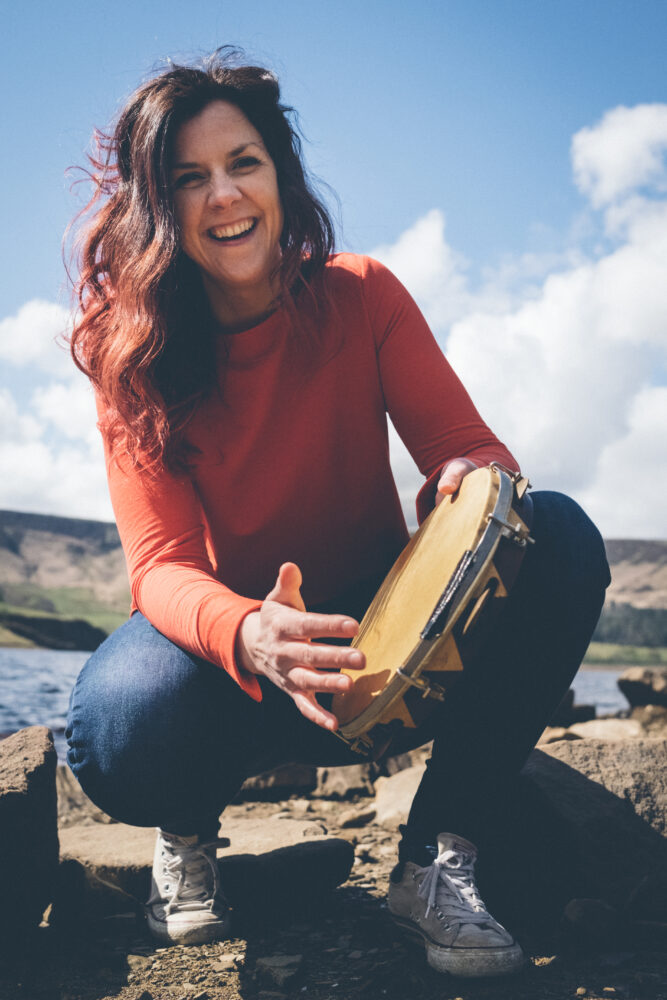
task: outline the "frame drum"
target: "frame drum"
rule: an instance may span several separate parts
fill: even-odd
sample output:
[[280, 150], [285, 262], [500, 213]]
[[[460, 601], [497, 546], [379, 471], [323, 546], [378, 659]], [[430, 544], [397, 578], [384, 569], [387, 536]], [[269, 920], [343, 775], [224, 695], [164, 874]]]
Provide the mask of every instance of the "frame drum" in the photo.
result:
[[529, 535], [532, 505], [526, 491], [530, 485], [526, 478], [495, 464], [466, 475], [457, 494], [444, 498], [419, 528], [392, 567], [360, 624], [360, 631], [351, 644], [364, 652], [367, 664], [363, 672], [343, 670], [355, 680], [350, 692], [333, 697], [332, 710], [339, 720], [338, 736], [360, 755], [371, 758], [382, 755], [400, 727], [417, 728], [465, 668], [473, 663], [496, 620], [517, 574], [528, 542], [534, 541]]

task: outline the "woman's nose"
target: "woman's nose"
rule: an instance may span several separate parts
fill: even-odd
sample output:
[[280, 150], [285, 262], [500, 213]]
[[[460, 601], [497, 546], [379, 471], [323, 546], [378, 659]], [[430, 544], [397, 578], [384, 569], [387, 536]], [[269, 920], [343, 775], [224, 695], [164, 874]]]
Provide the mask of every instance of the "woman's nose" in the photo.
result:
[[213, 205], [219, 207], [228, 207], [240, 199], [242, 195], [234, 179], [226, 173], [215, 174], [211, 179], [209, 191], [209, 202]]

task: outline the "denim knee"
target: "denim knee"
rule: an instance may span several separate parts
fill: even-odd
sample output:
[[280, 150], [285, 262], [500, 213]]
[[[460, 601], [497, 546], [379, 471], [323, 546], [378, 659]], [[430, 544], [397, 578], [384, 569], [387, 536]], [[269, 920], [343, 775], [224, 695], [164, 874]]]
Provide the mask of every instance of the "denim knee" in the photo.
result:
[[534, 520], [532, 533], [535, 539], [535, 550], [548, 560], [554, 572], [566, 570], [572, 584], [582, 589], [591, 588], [604, 591], [611, 581], [610, 573], [603, 540], [599, 530], [578, 503], [565, 494], [551, 491], [541, 491], [531, 494], [534, 508]]
[[140, 615], [135, 615], [101, 645], [82, 669], [71, 696], [66, 733], [69, 746], [67, 762], [89, 797], [114, 817], [139, 825], [160, 825], [156, 817], [163, 807], [161, 799], [179, 796], [183, 788], [196, 789], [193, 771], [215, 742], [214, 688], [222, 671], [187, 654], [161, 635]]

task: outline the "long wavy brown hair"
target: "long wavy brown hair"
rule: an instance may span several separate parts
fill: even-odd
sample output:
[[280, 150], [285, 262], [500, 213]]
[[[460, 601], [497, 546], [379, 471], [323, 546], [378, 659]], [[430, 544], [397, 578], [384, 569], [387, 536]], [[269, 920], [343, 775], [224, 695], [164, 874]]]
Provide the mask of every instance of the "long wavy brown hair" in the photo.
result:
[[178, 128], [217, 99], [235, 104], [258, 131], [275, 166], [284, 215], [278, 276], [281, 301], [294, 308], [294, 296], [308, 290], [314, 298], [313, 286], [334, 247], [334, 228], [327, 210], [315, 194], [306, 173], [293, 109], [281, 103], [278, 80], [268, 69], [242, 64], [242, 52], [224, 47], [197, 66], [174, 65], [136, 89], [109, 133], [96, 130], [88, 175], [93, 185], [93, 196], [78, 217], [78, 238], [74, 244], [78, 277], [74, 284], [79, 311], [69, 343], [75, 363], [91, 379], [106, 407], [101, 427], [108, 441], [146, 469], [164, 466], [178, 473], [188, 465], [184, 430], [196, 407], [218, 381], [212, 352], [214, 323], [197, 268], [180, 249], [170, 181], [172, 146]]

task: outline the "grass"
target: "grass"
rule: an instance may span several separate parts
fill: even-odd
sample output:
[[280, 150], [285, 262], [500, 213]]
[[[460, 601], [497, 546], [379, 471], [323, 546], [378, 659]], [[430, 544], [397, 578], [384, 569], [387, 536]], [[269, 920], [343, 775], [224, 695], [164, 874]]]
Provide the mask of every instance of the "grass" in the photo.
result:
[[34, 643], [29, 640], [17, 635], [0, 624], [0, 648], [7, 647], [34, 648]]
[[609, 643], [592, 642], [584, 659], [584, 664], [590, 664], [616, 666], [667, 666], [667, 647], [634, 646]]
[[83, 607], [75, 601], [70, 602], [68, 613], [53, 611], [48, 611], [38, 608], [5, 603], [0, 601], [0, 646], [29, 647], [35, 644], [17, 635], [3, 625], [2, 620], [4, 616], [16, 616], [24, 618], [40, 618], [58, 620], [70, 620], [79, 619], [85, 621], [109, 634], [126, 621], [129, 614], [129, 601], [127, 610], [119, 611], [104, 605], [94, 603], [88, 600], [87, 607]]
[[121, 616], [127, 616], [130, 602], [129, 590], [110, 601], [99, 601], [84, 587], [38, 587], [29, 583], [5, 584], [1, 589], [3, 593], [3, 600], [15, 612], [42, 614], [53, 614], [59, 617], [71, 617], [91, 620], [92, 615], [111, 612]]

